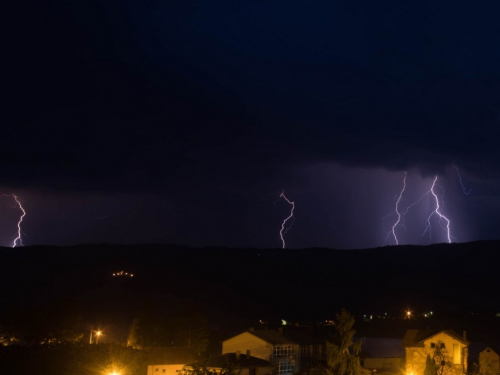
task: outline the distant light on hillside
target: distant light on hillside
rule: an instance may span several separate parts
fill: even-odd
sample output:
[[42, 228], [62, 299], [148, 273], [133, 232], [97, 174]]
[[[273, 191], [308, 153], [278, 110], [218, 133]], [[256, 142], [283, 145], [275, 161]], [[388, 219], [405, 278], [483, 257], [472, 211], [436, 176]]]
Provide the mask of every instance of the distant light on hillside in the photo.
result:
[[123, 271], [118, 271], [120, 272], [113, 273], [112, 276], [115, 277], [134, 277], [134, 274]]

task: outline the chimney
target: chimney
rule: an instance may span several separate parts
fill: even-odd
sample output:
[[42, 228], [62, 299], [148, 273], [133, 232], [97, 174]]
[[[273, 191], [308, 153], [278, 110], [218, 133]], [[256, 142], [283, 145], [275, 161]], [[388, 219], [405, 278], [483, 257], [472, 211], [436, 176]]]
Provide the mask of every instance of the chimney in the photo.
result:
[[283, 327], [278, 327], [278, 331], [277, 329], [278, 333], [278, 334], [282, 334], [283, 332]]
[[236, 357], [236, 360], [239, 361], [240, 361], [241, 352], [240, 351], [236, 351], [235, 353]]
[[255, 331], [254, 327], [249, 327], [249, 331], [251, 332]]
[[463, 332], [463, 340], [466, 341], [467, 341], [467, 335], [465, 329]]
[[246, 352], [246, 358], [249, 359], [250, 359], [250, 352], [252, 351], [248, 350]]

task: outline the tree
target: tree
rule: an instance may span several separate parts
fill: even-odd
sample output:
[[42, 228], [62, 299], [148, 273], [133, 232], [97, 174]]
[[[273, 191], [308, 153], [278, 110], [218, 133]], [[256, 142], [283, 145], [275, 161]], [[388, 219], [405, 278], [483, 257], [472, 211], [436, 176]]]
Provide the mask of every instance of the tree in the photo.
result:
[[177, 346], [192, 347], [198, 355], [205, 351], [208, 345], [209, 341], [208, 339], [209, 333], [207, 326], [207, 321], [203, 316], [201, 312], [201, 308], [197, 303], [189, 302], [183, 306], [179, 316], [175, 320], [175, 331], [176, 329], [175, 340]]
[[431, 358], [430, 354], [427, 355], [425, 370], [424, 368], [424, 375], [437, 375], [437, 371], [434, 358]]
[[361, 341], [353, 342], [353, 338], [356, 331], [352, 329], [356, 319], [346, 309], [342, 309], [340, 313], [337, 313], [334, 327], [335, 331], [333, 342], [327, 342], [326, 346], [327, 366], [326, 375], [359, 375], [361, 366], [359, 355], [362, 343]]
[[205, 351], [209, 342], [208, 338], [209, 332], [207, 326], [207, 321], [202, 315], [200, 306], [190, 302], [183, 305], [175, 317], [165, 316], [160, 313], [143, 312], [141, 315], [135, 318], [130, 329], [126, 345], [136, 348], [142, 349], [150, 347], [169, 346], [193, 348], [195, 352], [199, 355]]
[[16, 343], [30, 345], [47, 344], [54, 345], [64, 343], [77, 343], [82, 341], [84, 334], [82, 328], [81, 315], [74, 302], [70, 299], [64, 299], [60, 300], [49, 300], [38, 303], [32, 306], [12, 305], [0, 318], [1, 329], [0, 336], [0, 341], [3, 345]]

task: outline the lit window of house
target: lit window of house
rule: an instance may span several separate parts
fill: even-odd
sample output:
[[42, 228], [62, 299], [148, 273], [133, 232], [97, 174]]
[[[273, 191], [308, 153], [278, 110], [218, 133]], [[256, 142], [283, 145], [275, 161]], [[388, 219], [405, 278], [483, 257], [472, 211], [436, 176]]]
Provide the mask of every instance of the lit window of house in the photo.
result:
[[294, 351], [295, 353], [294, 347], [290, 345], [282, 345], [278, 346], [275, 346], [273, 350], [273, 354], [274, 358], [288, 357], [291, 355], [295, 354]]
[[278, 366], [278, 371], [280, 374], [293, 373], [295, 368], [294, 364], [289, 362], [280, 362]]

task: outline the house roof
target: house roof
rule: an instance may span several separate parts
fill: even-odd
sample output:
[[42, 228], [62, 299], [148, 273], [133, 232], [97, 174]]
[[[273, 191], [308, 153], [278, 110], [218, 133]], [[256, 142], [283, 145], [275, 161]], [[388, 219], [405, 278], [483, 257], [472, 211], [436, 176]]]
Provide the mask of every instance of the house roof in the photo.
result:
[[405, 347], [423, 347], [424, 345], [422, 341], [426, 338], [431, 336], [432, 335], [432, 331], [428, 330], [423, 330], [409, 329], [411, 330], [407, 330], [403, 340], [402, 346]]
[[300, 345], [317, 345], [324, 344], [327, 339], [327, 335], [323, 332], [314, 330], [308, 327], [285, 327], [282, 335], [286, 338]]
[[253, 331], [249, 331], [247, 332], [269, 343], [274, 345], [285, 344], [295, 344], [295, 342], [284, 335], [273, 330], [257, 330]]
[[184, 365], [186, 364], [195, 362], [197, 358], [193, 349], [185, 347], [158, 347], [154, 348], [148, 348], [148, 365], [161, 365], [180, 364]]
[[253, 335], [273, 345], [295, 344], [302, 345], [315, 345], [324, 344], [327, 338], [325, 334], [321, 332], [313, 330], [307, 327], [289, 327], [283, 329], [282, 333], [272, 330], [252, 330], [244, 332]]
[[438, 332], [434, 332], [427, 330], [407, 330], [407, 331], [403, 340], [403, 347], [424, 347], [424, 341], [429, 339], [439, 334], [443, 333], [467, 345], [471, 343], [462, 337], [452, 330], [443, 330]]
[[500, 348], [499, 348], [495, 346], [487, 345], [486, 343], [474, 342], [469, 345], [468, 350], [468, 355], [469, 361], [475, 361], [477, 362], [479, 358], [479, 354], [489, 348], [497, 354], [500, 353]]
[[380, 338], [364, 337], [359, 339], [362, 340], [361, 355], [365, 358], [395, 358], [404, 357], [403, 339], [385, 338]]
[[461, 342], [467, 345], [471, 343], [470, 342], [462, 337], [452, 330], [442, 330], [444, 331], [437, 332], [426, 338], [424, 339], [426, 340], [431, 338], [441, 333], [447, 334], [449, 336], [455, 339], [456, 340]]
[[206, 367], [215, 368], [223, 368], [229, 365], [238, 366], [236, 367], [245, 368], [264, 367], [275, 366], [271, 362], [255, 357], [241, 353], [238, 358], [237, 353], [228, 353], [211, 358], [206, 362], [197, 362], [192, 365], [201, 364], [208, 366]]

